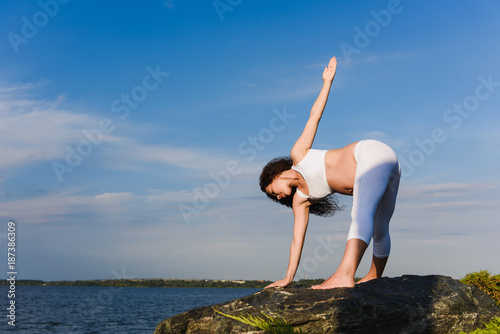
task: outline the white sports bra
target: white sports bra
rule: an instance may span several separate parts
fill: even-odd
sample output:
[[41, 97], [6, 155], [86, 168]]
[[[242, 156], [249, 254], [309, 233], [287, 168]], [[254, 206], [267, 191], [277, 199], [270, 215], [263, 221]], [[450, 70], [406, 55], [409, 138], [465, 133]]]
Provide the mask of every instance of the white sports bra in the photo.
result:
[[327, 150], [322, 150], [310, 149], [304, 158], [295, 166], [290, 167], [301, 174], [308, 186], [310, 192], [309, 196], [305, 195], [304, 193], [297, 189], [297, 193], [302, 197], [309, 200], [317, 200], [325, 197], [334, 192], [329, 186], [327, 180], [325, 166], [325, 157]]

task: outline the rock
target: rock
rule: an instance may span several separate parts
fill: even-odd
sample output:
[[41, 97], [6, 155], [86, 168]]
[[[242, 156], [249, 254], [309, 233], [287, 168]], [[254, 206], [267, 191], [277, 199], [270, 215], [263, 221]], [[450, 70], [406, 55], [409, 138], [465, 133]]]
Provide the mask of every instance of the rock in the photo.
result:
[[236, 315], [250, 315], [264, 317], [261, 312], [274, 317], [281, 317], [304, 333], [399, 333], [458, 333], [462, 330], [467, 332], [483, 327], [482, 323], [500, 315], [500, 309], [488, 295], [474, 286], [465, 285], [449, 277], [434, 275], [425, 276], [406, 275], [395, 278], [383, 278], [360, 284], [353, 288], [341, 288], [326, 290], [314, 290], [306, 288], [274, 288], [263, 290], [249, 296], [219, 304], [191, 310], [162, 321], [158, 324], [154, 334], [181, 333], [264, 333], [256, 327], [247, 325], [214, 312], [214, 308], [227, 314]]

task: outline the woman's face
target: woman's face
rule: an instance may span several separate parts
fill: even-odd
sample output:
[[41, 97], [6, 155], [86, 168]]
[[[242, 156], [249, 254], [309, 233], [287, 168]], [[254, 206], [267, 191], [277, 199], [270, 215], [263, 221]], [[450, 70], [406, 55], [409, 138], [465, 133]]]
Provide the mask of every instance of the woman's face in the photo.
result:
[[291, 187], [287, 184], [285, 180], [284, 180], [278, 176], [278, 177], [274, 178], [272, 183], [267, 186], [266, 188], [266, 192], [272, 196], [274, 196], [279, 200], [285, 197], [290, 195], [292, 191]]

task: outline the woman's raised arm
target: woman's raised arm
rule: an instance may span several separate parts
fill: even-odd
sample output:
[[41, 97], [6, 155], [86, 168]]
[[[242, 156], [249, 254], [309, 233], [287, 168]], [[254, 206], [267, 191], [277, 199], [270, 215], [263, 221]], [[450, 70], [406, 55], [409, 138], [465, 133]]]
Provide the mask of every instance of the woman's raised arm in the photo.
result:
[[294, 145], [291, 151], [291, 157], [294, 163], [295, 164], [299, 163], [307, 153], [307, 152], [312, 146], [314, 140], [318, 125], [327, 102], [331, 84], [335, 76], [337, 63], [336, 57], [332, 57], [327, 67], [325, 67], [323, 74], [323, 86], [318, 97], [312, 107], [309, 118], [301, 135]]

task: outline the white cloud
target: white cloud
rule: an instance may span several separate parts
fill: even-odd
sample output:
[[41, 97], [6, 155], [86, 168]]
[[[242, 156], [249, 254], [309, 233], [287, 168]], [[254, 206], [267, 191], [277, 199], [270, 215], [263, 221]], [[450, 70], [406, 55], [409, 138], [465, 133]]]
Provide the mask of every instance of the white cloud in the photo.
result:
[[442, 210], [455, 209], [468, 209], [481, 208], [485, 207], [492, 208], [500, 207], [500, 200], [494, 201], [486, 201], [480, 200], [470, 201], [465, 200], [463, 201], [445, 201], [425, 203], [405, 204], [399, 205], [398, 207], [406, 209], [416, 209], [420, 210], [425, 209], [438, 209]]
[[399, 197], [410, 200], [413, 199], [425, 199], [435, 201], [439, 199], [443, 200], [453, 198], [465, 196], [470, 196], [471, 193], [481, 192], [492, 189], [496, 189], [499, 187], [492, 184], [476, 183], [447, 183], [425, 184], [413, 184], [409, 183], [404, 185], [401, 189]]
[[368, 64], [379, 63], [384, 61], [388, 61], [396, 59], [410, 59], [415, 57], [416, 55], [409, 53], [400, 52], [386, 53], [363, 53], [363, 51], [360, 55], [354, 57], [348, 61], [343, 59], [343, 57], [339, 57], [339, 65], [346, 67], [350, 67], [354, 66], [358, 64]]
[[173, 0], [163, 0], [164, 5], [169, 9], [173, 9], [174, 5], [175, 5]]
[[123, 192], [119, 193], [106, 193], [100, 194], [95, 196], [95, 199], [101, 201], [124, 201], [133, 199], [133, 194], [130, 192]]
[[[0, 160], [0, 169], [4, 170], [33, 164], [42, 161], [59, 161], [63, 164], [67, 153], [67, 145], [74, 149], [77, 144], [83, 141], [89, 141], [83, 131], [92, 132], [98, 130], [102, 118], [63, 108], [64, 96], [59, 96], [54, 100], [19, 97], [16, 93], [39, 86], [35, 84], [26, 84], [14, 86], [4, 86], [0, 88], [11, 93], [1, 97], [0, 106], [0, 137], [2, 156]], [[102, 165], [116, 169], [135, 170], [145, 170], [147, 165], [152, 163], [196, 170], [224, 170], [228, 162], [233, 160], [234, 156], [217, 154], [187, 147], [177, 147], [165, 145], [149, 145], [132, 138], [119, 136], [112, 132], [103, 136], [97, 148], [92, 146], [93, 152], [98, 149], [101, 153]]]
[[[64, 100], [62, 95], [53, 100], [36, 100], [29, 98], [20, 98], [14, 94], [1, 96], [0, 107], [0, 138], [2, 154], [0, 161], [0, 169], [13, 168], [58, 158], [64, 155], [64, 145], [75, 140], [80, 135], [79, 131], [87, 127], [95, 126], [95, 120], [87, 115], [68, 112], [59, 107]], [[23, 86], [5, 86], [0, 89], [13, 93], [37, 86], [27, 84]]]
[[44, 79], [40, 79], [39, 81], [32, 83], [26, 83], [8, 84], [4, 84], [0, 82], [0, 94], [7, 94], [5, 93], [12, 94], [19, 94], [23, 92], [23, 91], [30, 90], [43, 87], [48, 85], [48, 81]]
[[27, 224], [40, 223], [59, 223], [65, 221], [65, 217], [72, 216], [81, 216], [85, 213], [90, 213], [89, 207], [96, 203], [94, 199], [90, 197], [75, 195], [70, 192], [62, 192], [64, 193], [48, 194], [32, 198], [27, 198], [13, 201], [3, 202], [0, 211], [0, 216], [5, 217], [12, 217]]
[[[85, 195], [79, 194], [83, 189], [71, 189], [63, 192], [51, 193], [34, 197], [4, 202], [0, 209], [0, 217], [12, 217], [27, 224], [68, 224], [87, 222], [87, 217], [97, 217], [94, 221], [112, 223], [129, 223], [138, 217], [145, 216], [152, 217], [150, 222], [155, 223], [163, 221], [167, 211], [171, 217], [179, 213], [172, 210], [172, 205], [178, 202], [172, 202], [176, 197], [176, 193], [169, 195], [168, 191], [164, 191], [161, 196], [152, 197], [147, 194], [135, 194], [131, 192], [103, 193], [95, 195]], [[178, 222], [183, 225], [183, 220]], [[69, 221], [67, 217], [72, 217]]]
[[110, 167], [118, 169], [139, 169], [143, 168], [145, 164], [156, 163], [183, 168], [198, 170], [212, 170], [223, 169], [232, 158], [230, 156], [224, 157], [215, 155], [211, 152], [203, 151], [190, 148], [182, 148], [164, 145], [150, 145], [142, 143], [136, 140], [122, 137], [115, 137], [112, 143], [102, 148], [104, 158], [107, 159], [107, 163]]

